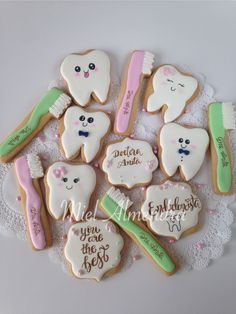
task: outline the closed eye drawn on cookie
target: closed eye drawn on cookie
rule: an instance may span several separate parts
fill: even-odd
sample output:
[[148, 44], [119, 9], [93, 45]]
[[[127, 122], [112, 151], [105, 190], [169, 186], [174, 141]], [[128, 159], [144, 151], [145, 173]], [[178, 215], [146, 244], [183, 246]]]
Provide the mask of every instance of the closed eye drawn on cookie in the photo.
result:
[[185, 87], [184, 84], [180, 83], [178, 83], [179, 86], [184, 87]]

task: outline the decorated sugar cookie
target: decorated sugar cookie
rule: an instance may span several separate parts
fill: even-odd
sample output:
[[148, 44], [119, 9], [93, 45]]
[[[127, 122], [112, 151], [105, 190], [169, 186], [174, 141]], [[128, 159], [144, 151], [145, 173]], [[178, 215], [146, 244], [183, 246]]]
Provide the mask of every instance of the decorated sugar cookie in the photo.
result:
[[46, 192], [47, 206], [50, 213], [55, 219], [64, 219], [68, 213], [77, 221], [81, 220], [89, 205], [89, 202], [96, 185], [96, 174], [94, 170], [91, 166], [83, 164], [71, 164], [63, 162], [56, 162], [48, 168], [45, 180]]
[[105, 274], [108, 275], [116, 271], [121, 259], [120, 254], [124, 244], [123, 239], [119, 233], [117, 233], [115, 225], [110, 220], [93, 220], [89, 221], [83, 222], [72, 225], [68, 233], [67, 240], [64, 250], [64, 254], [71, 267], [72, 274], [78, 278], [83, 279], [93, 279], [100, 281]]
[[144, 78], [150, 76], [152, 72], [154, 60], [154, 55], [147, 51], [135, 50], [137, 51], [133, 51], [130, 57], [129, 64], [127, 67], [126, 72], [123, 78], [118, 100], [116, 117], [114, 129], [115, 133], [122, 135], [130, 135], [132, 132], [139, 101], [141, 89], [142, 87]]
[[145, 95], [145, 105], [148, 112], [153, 113], [157, 112], [162, 109], [162, 111], [164, 118], [164, 122], [167, 123], [175, 120], [181, 115], [184, 110], [185, 106], [193, 101], [197, 97], [198, 93], [198, 81], [192, 76], [188, 74], [180, 72], [177, 68], [171, 65], [163, 65], [157, 69], [150, 79], [148, 83], [147, 89]]
[[108, 180], [111, 184], [119, 186], [120, 185], [127, 187], [129, 189], [133, 187], [138, 185], [143, 186], [148, 184], [152, 179], [152, 174], [154, 170], [158, 167], [158, 159], [154, 154], [152, 148], [150, 144], [144, 141], [127, 138], [123, 140], [111, 143], [107, 146], [105, 156], [102, 162], [101, 168], [106, 174]]
[[39, 179], [43, 177], [44, 173], [41, 161], [38, 155], [32, 153], [27, 155], [19, 157], [14, 161], [15, 172], [19, 190], [21, 196], [21, 200], [25, 221], [27, 228], [28, 236], [33, 250], [42, 250], [52, 245], [52, 239], [48, 220], [39, 183]]
[[78, 156], [81, 150], [82, 159], [86, 162], [91, 162], [98, 154], [100, 150], [103, 140], [108, 133], [110, 128], [110, 119], [107, 114], [101, 111], [87, 111], [77, 106], [72, 106], [66, 112], [61, 121], [60, 128], [59, 127], [60, 132], [61, 146], [64, 154], [67, 159], [71, 160]]
[[161, 165], [164, 172], [170, 177], [174, 175], [179, 167], [181, 176], [187, 181], [194, 177], [199, 170], [205, 158], [205, 155], [208, 148], [209, 142], [209, 137], [207, 131], [201, 128], [197, 128], [185, 127], [180, 125], [176, 123], [170, 123], [163, 126], [160, 132], [158, 143], [160, 147]]
[[89, 104], [92, 96], [98, 103], [104, 104], [107, 99], [110, 86], [110, 61], [108, 56], [105, 52], [97, 50], [91, 50], [80, 55], [76, 53], [70, 55], [65, 58], [61, 65], [61, 73], [68, 86], [70, 92], [77, 104], [83, 107]]
[[189, 183], [167, 181], [160, 185], [152, 185], [147, 188], [145, 201], [142, 206], [141, 211], [144, 217], [147, 219], [150, 229], [157, 234], [163, 236], [171, 237], [178, 240], [185, 231], [194, 231], [193, 229], [198, 223], [198, 218], [201, 208], [201, 203], [198, 197], [193, 193]]
[[70, 105], [71, 103], [71, 98], [60, 90], [56, 88], [52, 88], [44, 95], [34, 107], [31, 111], [24, 119], [15, 129], [0, 145], [0, 162], [9, 162], [31, 142], [50, 120], [55, 119], [59, 119]]

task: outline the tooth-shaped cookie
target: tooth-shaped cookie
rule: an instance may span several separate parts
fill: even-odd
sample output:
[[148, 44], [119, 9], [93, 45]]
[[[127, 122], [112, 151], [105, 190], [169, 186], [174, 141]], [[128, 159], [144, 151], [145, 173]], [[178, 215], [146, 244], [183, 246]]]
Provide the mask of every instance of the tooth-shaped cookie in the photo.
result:
[[82, 216], [86, 211], [89, 205], [90, 198], [95, 188], [96, 182], [96, 174], [94, 170], [91, 166], [82, 164], [70, 164], [63, 162], [57, 162], [49, 166], [45, 179], [47, 206], [50, 213], [55, 219], [64, 219], [69, 211], [71, 216], [77, 221], [81, 220]]
[[150, 229], [156, 234], [173, 238], [178, 240], [184, 232], [188, 231], [189, 233], [195, 229], [198, 223], [199, 213], [202, 208], [199, 198], [194, 194], [190, 185], [184, 182], [174, 182], [169, 180], [160, 185], [152, 185], [147, 188], [146, 193], [146, 198], [142, 206], [141, 211], [143, 216], [146, 220]]
[[108, 95], [110, 84], [110, 61], [108, 56], [105, 52], [97, 50], [92, 50], [82, 54], [71, 54], [65, 58], [61, 65], [61, 73], [68, 86], [70, 92], [76, 103], [83, 107], [89, 104], [91, 96], [98, 102], [102, 104], [106, 102]]
[[161, 108], [164, 115], [164, 122], [167, 123], [173, 121], [179, 117], [184, 110], [185, 106], [191, 102], [197, 96], [198, 92], [198, 83], [196, 79], [188, 74], [182, 73], [178, 69], [171, 65], [163, 65], [157, 69], [152, 77], [150, 78], [145, 95], [144, 103], [148, 112], [153, 113], [158, 112]]
[[163, 126], [160, 133], [159, 140], [161, 162], [161, 166], [163, 170], [169, 177], [173, 176], [179, 167], [180, 169], [181, 176], [187, 181], [194, 177], [200, 168], [204, 160], [205, 156], [209, 143], [209, 138], [208, 134], [206, 130], [200, 128], [196, 128], [184, 127], [178, 124], [174, 123], [170, 123]]
[[77, 106], [72, 106], [66, 112], [64, 116], [61, 121], [60, 132], [61, 146], [63, 151], [66, 158], [70, 160], [76, 157], [80, 152], [81, 147], [82, 149], [82, 159], [89, 163], [97, 156], [99, 152], [104, 138], [109, 131], [110, 127], [110, 120], [107, 114], [102, 111], [87, 111]]

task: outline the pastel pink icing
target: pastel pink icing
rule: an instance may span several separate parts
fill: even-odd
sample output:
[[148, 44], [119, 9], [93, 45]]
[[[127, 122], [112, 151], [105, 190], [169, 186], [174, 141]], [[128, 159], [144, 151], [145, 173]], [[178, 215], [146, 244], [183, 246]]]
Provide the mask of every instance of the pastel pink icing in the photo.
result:
[[24, 191], [26, 195], [26, 212], [28, 223], [29, 233], [34, 247], [39, 250], [46, 248], [46, 241], [43, 227], [41, 221], [40, 216], [41, 200], [33, 184], [28, 165], [27, 158], [25, 155], [15, 160], [15, 167], [16, 173], [19, 183]]
[[143, 62], [144, 58], [144, 51], [134, 51], [131, 58], [129, 65], [127, 76], [126, 88], [124, 96], [120, 107], [116, 117], [116, 130], [121, 133], [125, 132], [127, 130], [131, 116], [134, 98], [138, 90], [140, 82], [140, 77], [142, 73]]

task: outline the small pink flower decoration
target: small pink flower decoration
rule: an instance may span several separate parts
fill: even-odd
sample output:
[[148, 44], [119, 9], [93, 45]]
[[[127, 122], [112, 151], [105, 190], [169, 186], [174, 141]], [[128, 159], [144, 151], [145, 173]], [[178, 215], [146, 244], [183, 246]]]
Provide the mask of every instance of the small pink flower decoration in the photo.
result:
[[167, 67], [163, 67], [162, 70], [162, 74], [166, 76], [171, 76], [175, 74], [174, 69], [170, 68], [166, 66]]
[[80, 232], [79, 229], [73, 228], [72, 230], [75, 235], [78, 236], [79, 236]]
[[78, 271], [78, 275], [80, 276], [84, 275], [85, 271], [84, 273], [84, 270], [80, 269]]
[[60, 167], [58, 168], [53, 170], [53, 173], [54, 177], [59, 178], [64, 175], [66, 174], [66, 170], [65, 167]]
[[147, 160], [146, 169], [147, 170], [151, 170], [153, 168], [154, 164], [155, 161], [153, 160], [149, 160], [148, 162]]
[[112, 159], [110, 160], [108, 160], [107, 163], [107, 168], [110, 168], [111, 167], [113, 163]]
[[116, 233], [116, 229], [114, 225], [115, 224], [113, 224], [109, 222], [105, 225], [107, 226], [105, 227], [108, 232]]

